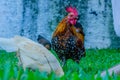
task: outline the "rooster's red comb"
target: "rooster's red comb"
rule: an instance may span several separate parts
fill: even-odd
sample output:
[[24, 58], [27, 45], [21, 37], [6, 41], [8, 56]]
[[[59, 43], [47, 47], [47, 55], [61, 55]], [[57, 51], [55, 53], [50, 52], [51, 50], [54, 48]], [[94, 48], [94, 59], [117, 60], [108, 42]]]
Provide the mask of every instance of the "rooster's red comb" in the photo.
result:
[[66, 10], [68, 13], [72, 12], [73, 13], [77, 16], [78, 16], [78, 12], [76, 8], [69, 6], [71, 7], [67, 7]]

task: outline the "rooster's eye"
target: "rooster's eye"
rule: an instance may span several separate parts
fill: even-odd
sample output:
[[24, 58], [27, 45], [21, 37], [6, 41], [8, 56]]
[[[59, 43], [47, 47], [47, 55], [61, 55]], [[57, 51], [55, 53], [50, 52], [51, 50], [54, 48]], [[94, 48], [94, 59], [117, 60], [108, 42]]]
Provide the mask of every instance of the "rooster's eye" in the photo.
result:
[[70, 15], [70, 17], [73, 17], [73, 15]]

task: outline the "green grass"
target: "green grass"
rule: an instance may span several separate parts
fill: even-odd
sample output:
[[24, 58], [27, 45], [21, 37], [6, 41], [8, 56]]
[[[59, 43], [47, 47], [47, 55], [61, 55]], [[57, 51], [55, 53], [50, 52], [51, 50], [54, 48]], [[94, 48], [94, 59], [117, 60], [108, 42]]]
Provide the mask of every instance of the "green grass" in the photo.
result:
[[4, 51], [0, 51], [0, 80], [93, 80], [95, 79], [94, 77], [97, 73], [98, 75], [96, 79], [96, 80], [120, 80], [120, 75], [116, 75], [110, 76], [107, 75], [103, 78], [102, 79], [99, 75], [101, 71], [106, 70], [111, 67], [117, 64], [120, 64], [120, 50], [116, 49], [105, 49], [97, 50], [90, 49], [92, 50], [86, 50], [86, 57], [85, 57], [81, 59], [79, 64], [78, 64], [71, 60], [68, 60], [66, 64], [63, 68], [65, 75], [61, 77], [56, 76], [54, 73], [48, 74], [44, 72], [39, 72], [38, 70], [34, 71], [28, 70], [27, 68], [24, 72], [22, 68], [22, 67], [17, 66], [18, 60], [16, 56], [16, 53], [8, 53]]
[[104, 49], [100, 50], [87, 50], [87, 56], [85, 58], [81, 60], [80, 65], [86, 73], [91, 74], [95, 74], [99, 72], [97, 71], [102, 71], [111, 67], [112, 66], [116, 65], [116, 64], [120, 63], [120, 50], [118, 50], [110, 49], [112, 50], [108, 49]]

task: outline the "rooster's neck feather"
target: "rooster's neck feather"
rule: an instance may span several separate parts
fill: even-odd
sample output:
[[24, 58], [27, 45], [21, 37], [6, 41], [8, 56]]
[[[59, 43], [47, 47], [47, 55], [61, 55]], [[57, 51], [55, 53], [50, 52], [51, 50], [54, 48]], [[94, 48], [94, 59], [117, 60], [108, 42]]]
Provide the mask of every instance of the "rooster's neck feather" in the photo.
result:
[[[77, 36], [76, 30], [74, 26], [75, 25], [70, 25], [67, 21], [67, 17], [65, 17], [58, 25], [53, 35], [53, 37], [57, 36], [61, 36], [66, 35], [64, 34], [70, 35], [73, 34], [71, 35]], [[70, 34], [66, 34], [69, 33], [66, 31], [69, 31]]]

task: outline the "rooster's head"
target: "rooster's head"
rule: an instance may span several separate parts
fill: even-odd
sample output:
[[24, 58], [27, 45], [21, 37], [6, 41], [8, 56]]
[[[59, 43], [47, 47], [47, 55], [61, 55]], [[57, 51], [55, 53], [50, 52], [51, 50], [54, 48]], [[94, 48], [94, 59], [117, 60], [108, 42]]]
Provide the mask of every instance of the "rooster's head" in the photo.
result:
[[76, 8], [69, 6], [71, 7], [67, 7], [66, 10], [68, 13], [67, 20], [69, 24], [75, 25], [78, 18], [78, 13]]

